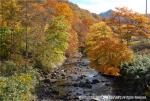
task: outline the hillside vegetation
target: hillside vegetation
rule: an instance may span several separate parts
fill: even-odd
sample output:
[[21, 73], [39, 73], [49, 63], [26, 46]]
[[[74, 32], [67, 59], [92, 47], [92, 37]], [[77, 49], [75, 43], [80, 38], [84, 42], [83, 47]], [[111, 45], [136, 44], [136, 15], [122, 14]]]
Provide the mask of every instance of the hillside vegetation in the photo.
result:
[[[40, 81], [39, 79], [42, 74], [50, 74], [56, 68], [61, 68], [66, 60], [70, 60], [74, 58], [78, 58], [80, 52], [84, 56], [90, 60], [90, 67], [103, 74], [108, 75], [122, 77], [126, 79], [132, 78], [134, 80], [138, 80], [140, 85], [144, 85], [142, 89], [147, 90], [146, 94], [150, 95], [149, 87], [150, 85], [150, 77], [149, 73], [150, 69], [150, 64], [148, 63], [150, 58], [149, 48], [150, 28], [150, 23], [149, 18], [144, 15], [138, 13], [130, 10], [127, 8], [117, 8], [115, 12], [113, 12], [112, 16], [107, 19], [102, 19], [99, 15], [91, 13], [88, 11], [80, 8], [76, 5], [72, 3], [67, 0], [28, 0], [30, 1], [22, 0], [1, 0], [0, 13], [0, 72], [0, 100], [5, 101], [29, 101], [35, 98], [37, 96], [35, 95], [36, 87]], [[139, 48], [142, 46], [144, 49]], [[9, 84], [10, 81], [13, 84]]]

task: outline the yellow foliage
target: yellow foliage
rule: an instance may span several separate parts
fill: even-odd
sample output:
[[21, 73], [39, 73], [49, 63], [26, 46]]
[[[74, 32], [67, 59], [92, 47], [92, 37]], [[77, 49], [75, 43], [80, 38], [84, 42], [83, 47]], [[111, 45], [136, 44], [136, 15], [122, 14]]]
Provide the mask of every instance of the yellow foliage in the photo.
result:
[[57, 15], [59, 16], [64, 15], [62, 16], [66, 16], [64, 17], [71, 19], [69, 18], [73, 16], [73, 14], [72, 10], [67, 3], [60, 2], [56, 5]]
[[26, 73], [26, 74], [24, 73], [19, 74], [21, 75], [16, 75], [10, 76], [6, 78], [7, 77], [2, 77], [1, 75], [0, 80], [0, 95], [1, 101], [30, 101], [34, 99], [34, 96], [32, 94], [34, 91], [34, 86], [35, 86], [37, 82], [36, 83], [36, 78], [34, 74]]
[[105, 22], [101, 22], [97, 23], [91, 26], [90, 29], [90, 30], [89, 34], [90, 32], [89, 36], [90, 38], [90, 35], [94, 36], [95, 34], [95, 38], [97, 36], [101, 37], [105, 37], [110, 36], [112, 35], [112, 31], [109, 26], [107, 26]]
[[0, 15], [0, 19], [4, 21], [2, 21], [0, 22], [1, 24], [0, 25], [4, 26], [8, 26], [14, 28], [18, 27], [19, 24], [20, 26], [20, 22], [18, 20], [20, 16], [22, 9], [21, 5], [20, 5], [18, 0], [2, 0], [1, 3], [2, 1], [0, 8], [0, 12], [1, 10]]

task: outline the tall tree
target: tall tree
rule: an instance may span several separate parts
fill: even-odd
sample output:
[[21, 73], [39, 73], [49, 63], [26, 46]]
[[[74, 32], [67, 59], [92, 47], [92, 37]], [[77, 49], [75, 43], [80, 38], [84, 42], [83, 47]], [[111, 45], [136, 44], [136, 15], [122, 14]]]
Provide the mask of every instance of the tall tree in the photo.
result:
[[97, 23], [91, 26], [90, 31], [87, 38], [87, 53], [89, 58], [91, 62], [90, 64], [92, 68], [93, 68], [105, 74], [110, 75], [119, 76], [119, 72], [120, 70], [119, 68], [121, 63], [123, 62], [132, 60], [133, 56], [133, 52], [129, 49], [128, 48], [125, 44], [120, 43], [118, 39], [113, 37], [113, 33], [111, 29], [103, 22], [99, 22], [101, 23]]
[[66, 20], [65, 21], [64, 17], [60, 16], [58, 17], [56, 17], [50, 20], [49, 22], [45, 27], [45, 35], [44, 40], [42, 44], [41, 43], [37, 44], [37, 47], [39, 51], [37, 52], [35, 52], [37, 57], [35, 57], [37, 61], [38, 62], [42, 64], [40, 65], [44, 65], [40, 67], [43, 67], [43, 70], [48, 71], [52, 70], [51, 69], [60, 65], [64, 62], [65, 58], [65, 54], [67, 47], [68, 49], [68, 44], [69, 32], [68, 34], [70, 27], [70, 26]]
[[78, 54], [79, 43], [78, 36], [76, 32], [72, 29], [70, 30], [69, 41], [69, 45], [66, 52], [66, 56], [69, 58], [71, 58], [75, 56], [76, 56], [77, 52]]
[[11, 57], [14, 54], [19, 53], [20, 47], [21, 49], [22, 38], [22, 34], [23, 30], [20, 18], [21, 18], [22, 6], [20, 5], [18, 0], [2, 0], [1, 3], [2, 1], [0, 8], [1, 11], [0, 14], [1, 17], [0, 18], [1, 19], [0, 30], [1, 41], [1, 45], [0, 49], [5, 51], [5, 53], [2, 53], [1, 56], [6, 53], [8, 55], [6, 56], [5, 54], [5, 58]]

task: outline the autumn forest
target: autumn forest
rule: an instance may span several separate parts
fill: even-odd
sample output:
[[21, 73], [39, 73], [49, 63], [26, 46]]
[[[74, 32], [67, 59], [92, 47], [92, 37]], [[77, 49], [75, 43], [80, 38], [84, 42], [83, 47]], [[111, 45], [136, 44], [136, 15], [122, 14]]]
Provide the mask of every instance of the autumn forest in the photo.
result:
[[[109, 98], [110, 97], [120, 96], [117, 101], [128, 101], [132, 100], [139, 101], [146, 101], [150, 100], [150, 17], [146, 14], [142, 14], [125, 7], [116, 8], [115, 10], [111, 11], [111, 15], [109, 17], [105, 17], [81, 8], [77, 5], [67, 0], [0, 0], [0, 101], [116, 101]], [[107, 97], [102, 96], [104, 95], [108, 95]]]

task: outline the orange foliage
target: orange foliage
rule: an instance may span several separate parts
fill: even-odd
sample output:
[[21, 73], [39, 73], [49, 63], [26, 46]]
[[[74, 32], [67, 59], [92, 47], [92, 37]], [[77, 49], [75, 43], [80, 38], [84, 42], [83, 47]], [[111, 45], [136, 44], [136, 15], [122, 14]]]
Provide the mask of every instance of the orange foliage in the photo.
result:
[[55, 8], [57, 11], [56, 15], [59, 16], [63, 15], [64, 16], [68, 19], [71, 20], [71, 18], [73, 15], [72, 10], [67, 3], [62, 2], [58, 2], [55, 6]]
[[40, 4], [38, 3], [33, 2], [32, 4], [34, 8], [35, 6], [38, 10], [39, 11], [44, 13], [45, 15], [47, 12], [47, 16], [49, 12], [50, 13], [54, 16], [64, 16], [67, 20], [71, 21], [73, 16], [73, 12], [68, 3], [64, 1], [54, 0], [48, 0]]
[[47, 0], [48, 1], [43, 4], [43, 7], [47, 7], [50, 11], [51, 10], [52, 13], [56, 16], [64, 16], [66, 19], [71, 20], [72, 20], [73, 14], [72, 10], [69, 5], [69, 4], [63, 1], [55, 0]]
[[128, 48], [127, 46], [121, 43], [118, 42], [116, 38], [112, 38], [106, 37], [108, 38], [103, 37], [105, 38], [100, 38], [94, 42], [93, 42], [92, 46], [89, 46], [88, 51], [88, 55], [91, 61], [91, 66], [96, 66], [100, 64], [109, 64], [109, 65], [117, 67], [120, 66], [121, 62], [125, 61], [129, 61], [131, 60], [133, 56], [133, 52], [129, 49]]
[[82, 21], [85, 25], [89, 27], [90, 26], [94, 23], [94, 20], [89, 18], [85, 18], [87, 19], [83, 19]]
[[120, 66], [122, 62], [128, 62], [132, 60], [133, 58], [133, 52], [124, 44], [120, 43], [120, 41], [118, 39], [111, 36], [111, 30], [106, 24], [102, 22], [103, 23], [97, 23], [92, 26], [90, 30], [90, 32], [87, 38], [87, 54], [91, 62], [91, 67], [106, 74], [108, 74], [115, 75], [115, 76], [119, 75], [119, 66]]
[[147, 34], [150, 34], [150, 30], [149, 21], [148, 17], [145, 16], [136, 12], [132, 12], [134, 11], [127, 9], [129, 8], [116, 8], [116, 11], [114, 11], [112, 16], [108, 21], [108, 23], [112, 29], [116, 34], [118, 37], [122, 39], [122, 41], [126, 41], [128, 42], [132, 39], [133, 35], [135, 37], [147, 37]]
[[107, 65], [99, 65], [101, 66], [97, 66], [95, 69], [100, 72], [107, 75], [120, 76], [120, 69], [116, 67], [114, 67]]
[[89, 26], [91, 26], [95, 21], [99, 20], [98, 15], [97, 16], [92, 14], [86, 10], [81, 9], [77, 6], [72, 3], [71, 3], [66, 0], [45, 0], [45, 2], [39, 3], [35, 3], [35, 1], [32, 5], [38, 10], [36, 11], [43, 12], [38, 16], [42, 15], [46, 16], [48, 18], [52, 18], [54, 16], [65, 16], [66, 19], [72, 24], [73, 30], [77, 33], [79, 41], [79, 46], [84, 47], [85, 47], [85, 42], [86, 36], [89, 30]]
[[78, 51], [78, 45], [79, 47], [78, 42], [78, 36], [76, 32], [72, 29], [70, 32], [69, 40], [69, 44], [68, 48], [66, 52], [66, 56], [70, 58], [74, 57], [77, 53]]
[[75, 19], [77, 20], [73, 20], [72, 24], [73, 26], [74, 31], [75, 30], [78, 35], [79, 43], [79, 47], [85, 47], [85, 42], [87, 34], [89, 30], [88, 31], [88, 26], [84, 25], [80, 19]]

